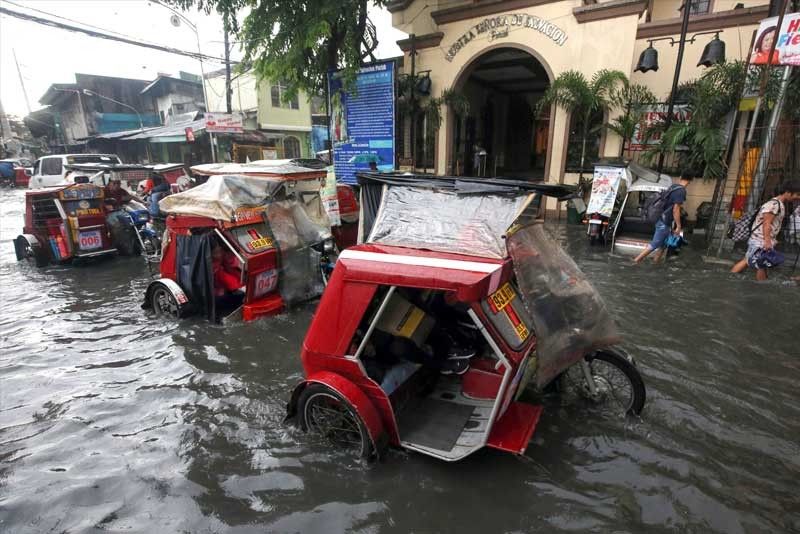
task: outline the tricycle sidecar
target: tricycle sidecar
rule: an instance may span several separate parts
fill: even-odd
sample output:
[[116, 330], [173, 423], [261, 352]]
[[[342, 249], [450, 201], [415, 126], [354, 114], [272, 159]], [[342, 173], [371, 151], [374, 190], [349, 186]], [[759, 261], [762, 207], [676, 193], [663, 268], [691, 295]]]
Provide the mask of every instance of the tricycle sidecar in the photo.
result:
[[319, 180], [315, 177], [300, 179], [213, 175], [207, 182], [188, 191], [168, 196], [159, 203], [161, 211], [168, 213], [160, 268], [161, 278], [151, 283], [146, 292], [143, 306], [158, 313], [179, 317], [194, 311], [216, 321], [237, 311], [245, 321], [279, 313], [288, 305], [319, 296], [323, 287], [323, 272], [332, 249], [330, 229], [319, 198]]
[[102, 188], [89, 184], [75, 184], [42, 189], [28, 190], [25, 195], [26, 208], [24, 232], [15, 239], [15, 249], [17, 260], [31, 260], [38, 266], [44, 266], [52, 262], [61, 263], [116, 254], [116, 250], [112, 245], [103, 207], [104, 192]]
[[535, 186], [503, 180], [478, 183], [426, 177], [415, 182], [403, 177], [362, 175], [362, 196], [362, 209], [376, 208], [362, 219], [362, 244], [342, 251], [304, 341], [301, 356], [306, 379], [296, 387], [289, 402], [287, 420], [367, 457], [389, 444], [450, 461], [459, 460], [486, 446], [522, 455], [533, 434], [543, 408], [518, 399], [528, 382], [541, 389], [574, 366], [583, 370], [590, 394], [599, 400], [602, 395], [617, 395], [616, 384], [597, 373], [607, 361], [628, 382], [623, 410], [638, 414], [644, 401], [644, 386], [631, 361], [608, 347], [619, 342], [615, 327], [596, 292], [571, 260], [547, 236], [539, 223], [519, 227], [515, 223], [531, 204]]

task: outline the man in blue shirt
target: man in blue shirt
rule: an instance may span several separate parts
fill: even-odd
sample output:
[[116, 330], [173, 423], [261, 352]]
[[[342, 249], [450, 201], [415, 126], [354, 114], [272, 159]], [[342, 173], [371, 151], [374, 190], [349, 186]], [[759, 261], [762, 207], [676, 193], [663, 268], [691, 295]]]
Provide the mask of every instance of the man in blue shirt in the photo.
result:
[[665, 201], [663, 205], [664, 210], [656, 223], [654, 235], [650, 244], [635, 258], [634, 262], [639, 263], [655, 250], [658, 250], [654, 262], [660, 262], [666, 248], [665, 242], [670, 233], [680, 235], [682, 231], [681, 208], [686, 200], [686, 188], [694, 177], [694, 173], [684, 170], [681, 175], [677, 184], [673, 185], [666, 193]]

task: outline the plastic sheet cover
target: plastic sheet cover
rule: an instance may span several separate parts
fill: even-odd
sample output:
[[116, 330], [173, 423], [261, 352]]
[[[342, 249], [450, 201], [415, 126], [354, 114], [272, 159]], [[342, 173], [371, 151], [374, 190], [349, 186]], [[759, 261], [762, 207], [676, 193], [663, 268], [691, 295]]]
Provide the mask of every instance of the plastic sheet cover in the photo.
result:
[[219, 175], [210, 177], [207, 182], [184, 192], [171, 195], [159, 201], [160, 210], [167, 213], [198, 216], [225, 221], [233, 221], [235, 212], [238, 208], [260, 206], [266, 203], [276, 190], [286, 182], [282, 180], [241, 176]]
[[566, 369], [578, 362], [591, 351], [618, 343], [620, 339], [615, 323], [598, 293], [579, 268], [557, 243], [546, 234], [541, 224], [534, 224], [522, 228], [508, 237], [508, 251], [513, 261], [517, 282], [527, 309], [531, 316], [536, 336], [539, 365], [536, 376], [536, 386], [543, 387]]
[[289, 200], [272, 202], [267, 208], [267, 216], [272, 233], [277, 242], [280, 255], [279, 282], [279, 291], [284, 302], [289, 306], [320, 296], [324, 288], [320, 267], [320, 252], [314, 248], [331, 235], [324, 210], [317, 195], [317, 201], [310, 204]]
[[367, 242], [500, 259], [506, 257], [506, 248], [503, 237], [505, 233], [532, 195], [523, 193], [508, 195], [473, 195], [429, 190], [411, 187], [391, 186], [385, 194]]

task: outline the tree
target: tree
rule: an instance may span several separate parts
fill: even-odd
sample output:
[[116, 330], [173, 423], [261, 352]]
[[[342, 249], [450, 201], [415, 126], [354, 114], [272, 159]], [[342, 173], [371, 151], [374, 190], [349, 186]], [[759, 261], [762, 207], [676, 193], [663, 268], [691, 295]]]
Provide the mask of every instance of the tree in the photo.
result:
[[[172, 4], [185, 10], [195, 7], [208, 13], [215, 9], [238, 38], [244, 52], [243, 65], [251, 66], [259, 77], [275, 81], [280, 80], [286, 84], [285, 99], [294, 98], [300, 90], [313, 94], [323, 94], [328, 70], [343, 69], [346, 84], [352, 83], [363, 60], [371, 54], [377, 44], [375, 30], [367, 16], [368, 5], [383, 6], [388, 0], [167, 0]], [[241, 25], [235, 15], [248, 9]]]
[[628, 83], [627, 77], [621, 71], [604, 69], [595, 73], [590, 81], [582, 73], [572, 70], [567, 71], [559, 75], [548, 88], [537, 105], [537, 110], [539, 114], [548, 106], [554, 104], [578, 119], [581, 142], [581, 162], [580, 181], [583, 182], [583, 170], [585, 166], [586, 148], [587, 140], [591, 132], [591, 117], [599, 111], [607, 112], [614, 104], [614, 96], [619, 86], [624, 85]]

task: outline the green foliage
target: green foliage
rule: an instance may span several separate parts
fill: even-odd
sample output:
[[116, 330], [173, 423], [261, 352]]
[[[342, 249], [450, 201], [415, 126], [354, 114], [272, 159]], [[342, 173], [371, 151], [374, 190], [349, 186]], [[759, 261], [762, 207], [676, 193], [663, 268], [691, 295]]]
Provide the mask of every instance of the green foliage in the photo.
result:
[[468, 98], [462, 93], [452, 88], [447, 88], [441, 92], [440, 99], [446, 105], [457, 115], [463, 117], [468, 116], [470, 109], [470, 104]]
[[[167, 0], [172, 4], [185, 10], [195, 8], [209, 13], [213, 10], [219, 13], [236, 35], [244, 53], [243, 64], [251, 65], [260, 78], [285, 81], [287, 88], [284, 99], [292, 99], [300, 89], [310, 94], [323, 94], [327, 72], [333, 69], [343, 69], [345, 85], [351, 85], [366, 54], [362, 47], [367, 24], [367, 5], [384, 6], [388, 0]], [[240, 26], [235, 15], [243, 10], [249, 10]]]
[[582, 73], [572, 70], [560, 74], [552, 83], [545, 92], [537, 105], [537, 114], [541, 115], [544, 109], [554, 104], [578, 118], [582, 144], [580, 163], [582, 169], [585, 165], [586, 146], [587, 140], [591, 132], [592, 116], [599, 112], [606, 112], [614, 105], [619, 90], [628, 84], [627, 78], [622, 71], [603, 69], [594, 74], [591, 80], [587, 80]]
[[[625, 143], [630, 141], [634, 134], [641, 115], [645, 112], [646, 108], [656, 103], [656, 97], [648, 87], [638, 84], [626, 83], [613, 94], [613, 101], [616, 106], [623, 110], [622, 114], [612, 119], [605, 126], [606, 128], [620, 136], [623, 141], [621, 151], [624, 151]], [[642, 132], [643, 136], [647, 137], [647, 132]]]
[[[662, 154], [677, 153], [679, 167], [701, 170], [704, 177], [710, 179], [717, 179], [723, 176], [725, 170], [724, 157], [727, 141], [724, 129], [731, 113], [736, 111], [745, 83], [757, 88], [760, 71], [746, 72], [746, 64], [740, 60], [713, 65], [700, 78], [683, 84], [679, 90], [679, 97], [686, 102], [690, 118], [686, 121], [673, 122], [667, 130], [663, 131], [661, 143], [646, 154], [647, 160], [652, 161]], [[765, 91], [767, 101], [774, 98], [780, 88], [771, 77]]]

